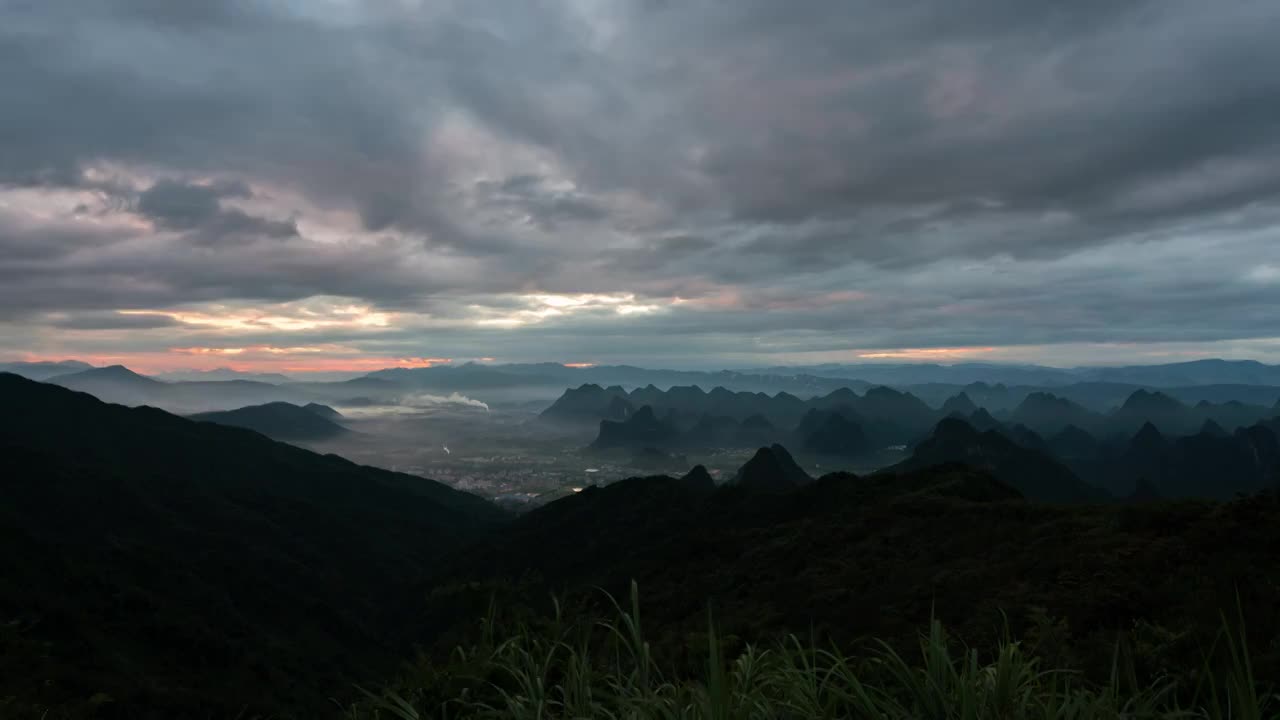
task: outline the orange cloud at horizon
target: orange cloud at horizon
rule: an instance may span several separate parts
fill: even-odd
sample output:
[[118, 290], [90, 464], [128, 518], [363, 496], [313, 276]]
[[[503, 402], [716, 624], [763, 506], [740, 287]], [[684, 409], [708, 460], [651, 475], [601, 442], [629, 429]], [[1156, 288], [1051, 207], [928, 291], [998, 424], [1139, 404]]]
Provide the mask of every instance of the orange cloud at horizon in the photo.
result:
[[[335, 350], [309, 347], [285, 348], [267, 346], [223, 347], [183, 347], [159, 351], [112, 354], [46, 355], [25, 352], [22, 359], [27, 362], [54, 361], [73, 358], [98, 366], [121, 364], [141, 373], [150, 374], [187, 370], [228, 369], [239, 372], [297, 372], [341, 372], [364, 373], [389, 368], [420, 368], [451, 364], [452, 358], [345, 355], [356, 351], [348, 349]], [[322, 357], [318, 353], [333, 353]]]
[[576, 362], [574, 363], [563, 363], [562, 365], [567, 368], [571, 368], [578, 369], [594, 367], [597, 363], [589, 362]]
[[999, 348], [993, 347], [943, 347], [941, 348], [906, 348], [879, 350], [858, 353], [856, 357], [866, 359], [902, 359], [906, 360], [923, 359], [956, 359], [996, 352]]

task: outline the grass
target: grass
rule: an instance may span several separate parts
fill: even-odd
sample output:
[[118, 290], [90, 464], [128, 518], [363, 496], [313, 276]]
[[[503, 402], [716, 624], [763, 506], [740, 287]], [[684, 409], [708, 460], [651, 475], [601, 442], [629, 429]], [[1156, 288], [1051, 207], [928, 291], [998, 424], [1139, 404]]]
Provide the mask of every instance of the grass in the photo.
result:
[[345, 709], [350, 720], [405, 720], [483, 718], [546, 720], [609, 718], [621, 720], [782, 720], [812, 718], [873, 718], [887, 720], [1066, 720], [1176, 718], [1259, 720], [1280, 718], [1280, 699], [1255, 679], [1241, 623], [1233, 629], [1224, 616], [1219, 642], [1209, 650], [1193, 684], [1162, 680], [1140, 684], [1122, 643], [1118, 641], [1108, 682], [1091, 684], [1072, 670], [1046, 667], [1018, 641], [1006, 637], [986, 657], [951, 640], [940, 622], [932, 620], [920, 639], [919, 654], [905, 656], [885, 643], [855, 656], [792, 635], [769, 649], [747, 644], [729, 658], [728, 645], [709, 609], [701, 672], [677, 673], [659, 666], [644, 632], [638, 588], [633, 582], [627, 606], [610, 597], [614, 619], [566, 621], [558, 606], [546, 623], [518, 623], [503, 633], [492, 604], [476, 644], [455, 651], [449, 664], [422, 663], [394, 689], [367, 694], [367, 702]]

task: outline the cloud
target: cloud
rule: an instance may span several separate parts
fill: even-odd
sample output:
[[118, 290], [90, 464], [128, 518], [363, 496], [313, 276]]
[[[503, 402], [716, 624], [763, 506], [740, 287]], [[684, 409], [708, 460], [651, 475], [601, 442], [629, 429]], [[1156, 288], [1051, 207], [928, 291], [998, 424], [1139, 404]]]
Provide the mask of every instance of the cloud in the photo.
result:
[[160, 315], [133, 315], [114, 312], [84, 312], [86, 313], [58, 314], [46, 320], [48, 325], [55, 328], [71, 330], [116, 330], [165, 328], [177, 326], [179, 322], [171, 317]]
[[[1280, 49], [1271, 37], [1280, 9], [1264, 0], [1217, 6], [1191, 0], [1087, 1], [1049, 8], [1004, 0], [948, 0], [903, 4], [843, 0], [676, 3], [618, 0], [588, 3], [335, 2], [281, 3], [44, 0], [0, 9], [0, 342], [9, 350], [161, 353], [168, 347], [345, 346], [375, 358], [437, 354], [547, 360], [723, 358], [1089, 343], [1245, 343], [1263, 353], [1280, 333], [1268, 263], [1280, 225]], [[364, 327], [331, 314], [345, 304], [388, 322]], [[558, 307], [537, 298], [630, 298], [624, 303]]]
[[242, 182], [234, 181], [209, 184], [188, 184], [172, 180], [160, 180], [138, 196], [137, 211], [160, 228], [179, 231], [198, 231], [197, 237], [209, 241], [221, 241], [230, 238], [251, 238], [256, 237], [285, 238], [299, 235], [294, 221], [276, 221], [252, 216], [238, 209], [223, 207], [223, 198], [252, 198], [252, 191]]

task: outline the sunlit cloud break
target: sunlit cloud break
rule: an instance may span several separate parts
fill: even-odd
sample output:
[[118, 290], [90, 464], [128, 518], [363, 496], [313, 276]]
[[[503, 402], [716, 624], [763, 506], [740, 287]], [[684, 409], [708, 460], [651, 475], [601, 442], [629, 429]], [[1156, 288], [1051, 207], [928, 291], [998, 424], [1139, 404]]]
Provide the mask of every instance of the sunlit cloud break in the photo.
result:
[[634, 293], [616, 294], [618, 295], [596, 294], [563, 295], [543, 294], [532, 294], [519, 297], [517, 302], [526, 307], [507, 313], [473, 304], [472, 309], [479, 314], [488, 315], [477, 320], [475, 324], [486, 327], [513, 328], [538, 323], [555, 318], [564, 318], [579, 314], [611, 314], [620, 316], [653, 314], [661, 309], [659, 304], [638, 302]]

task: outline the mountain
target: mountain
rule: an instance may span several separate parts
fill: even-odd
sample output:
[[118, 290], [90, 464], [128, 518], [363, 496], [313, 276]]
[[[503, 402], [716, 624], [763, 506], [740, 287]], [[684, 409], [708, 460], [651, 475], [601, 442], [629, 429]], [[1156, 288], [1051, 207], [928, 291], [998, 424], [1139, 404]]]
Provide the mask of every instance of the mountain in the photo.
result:
[[325, 389], [334, 395], [343, 396], [333, 388], [343, 388], [343, 383], [315, 384], [292, 383], [283, 385], [240, 379], [163, 382], [137, 373], [121, 365], [114, 365], [55, 376], [45, 381], [91, 394], [103, 401], [132, 406], [149, 405], [182, 414], [228, 410], [248, 405], [279, 401], [303, 404], [317, 399], [308, 388]]
[[1125, 451], [1125, 456], [1129, 461], [1144, 465], [1149, 465], [1159, 461], [1167, 451], [1169, 444], [1165, 437], [1153, 423], [1147, 421], [1130, 440]]
[[[1222, 503], [1161, 501], [1132, 477], [1123, 492], [1145, 502], [1062, 505], [1038, 502], [995, 475], [1008, 477], [1036, 494], [1065, 488], [1058, 468], [997, 432], [981, 433], [956, 420], [943, 420], [912, 457], [959, 455], [957, 460], [865, 476], [835, 472], [812, 481], [781, 446], [761, 448], [726, 486], [717, 487], [703, 467], [682, 476], [633, 478], [584, 490], [511, 519], [481, 500], [430, 481], [362, 466], [279, 443], [242, 429], [192, 421], [157, 410], [106, 405], [84, 394], [0, 375], [7, 411], [0, 419], [0, 568], [0, 716], [12, 697], [89, 717], [338, 717], [357, 686], [375, 688], [399, 672], [430, 685], [470, 679], [447, 674], [449, 652], [492, 606], [485, 623], [542, 623], [554, 606], [589, 625], [595, 608], [612, 611], [600, 588], [621, 599], [636, 580], [654, 655], [703, 668], [708, 612], [729, 642], [763, 647], [800, 632], [824, 647], [860, 648], [879, 637], [897, 651], [917, 650], [919, 627], [936, 617], [980, 655], [1002, 634], [1034, 640], [1037, 653], [1067, 653], [1082, 682], [1111, 673], [1117, 638], [1148, 640], [1133, 662], [1138, 674], [1197, 666], [1221, 625], [1220, 611], [1240, 605], [1261, 678], [1280, 676], [1280, 609], [1273, 597], [1280, 575], [1280, 501], [1265, 493]], [[1231, 435], [1266, 468], [1280, 451], [1269, 428]]]
[[157, 379], [168, 382], [197, 381], [208, 382], [240, 380], [273, 384], [280, 384], [294, 382], [295, 378], [277, 373], [257, 373], [236, 371], [228, 368], [218, 368], [209, 370], [186, 370], [161, 373], [153, 376]]
[[[1144, 637], [1174, 632], [1185, 642], [1165, 644], [1155, 662], [1136, 661], [1137, 672], [1161, 675], [1170, 667], [1200, 668], [1201, 652], [1218, 636], [1221, 608], [1242, 605], [1253, 647], [1270, 648], [1258, 654], [1258, 677], [1278, 677], [1280, 650], [1270, 643], [1280, 625], [1273, 589], [1280, 580], [1280, 502], [1263, 495], [1226, 504], [1150, 502], [1139, 505], [1058, 505], [1033, 502], [985, 472], [953, 463], [906, 473], [865, 476], [834, 473], [791, 491], [761, 494], [721, 487], [711, 492], [685, 492], [675, 477], [638, 478], [583, 492], [526, 514], [455, 558], [450, 582], [439, 584], [423, 612], [431, 616], [448, 608], [467, 608], [468, 620], [496, 594], [518, 608], [509, 615], [523, 622], [526, 609], [547, 608], [546, 593], [556, 592], [562, 607], [611, 607], [595, 588], [605, 589], [625, 604], [632, 580], [637, 583], [645, 630], [654, 655], [685, 658], [694, 672], [703, 667], [709, 607], [721, 632], [736, 643], [765, 645], [803, 631], [806, 642], [833, 648], [865, 648], [868, 638], [881, 638], [900, 652], [919, 652], [919, 628], [936, 617], [978, 654], [1003, 635], [1039, 639], [1038, 653], [1050, 652], [1045, 641], [1067, 648], [1081, 679], [1105, 681], [1112, 669], [1117, 637], [1141, 626]], [[502, 582], [512, 577], [536, 579], [532, 582]], [[1053, 635], [1043, 635], [1049, 617]]]
[[961, 392], [948, 398], [940, 408], [940, 412], [945, 416], [957, 415], [962, 417], [966, 417], [970, 415], [979, 408], [965, 391]]
[[1074, 425], [1068, 425], [1059, 432], [1048, 439], [1047, 443], [1051, 453], [1060, 458], [1089, 458], [1094, 456], [1099, 452], [1100, 446], [1098, 440], [1088, 432]]
[[1051, 454], [1050, 448], [1046, 440], [1032, 429], [1020, 423], [1004, 424], [996, 430], [998, 432], [1022, 447], [1038, 451], [1047, 455]]
[[[707, 392], [696, 386], [676, 386], [666, 390], [651, 385], [628, 392], [621, 389], [584, 385], [566, 391], [541, 414], [544, 418], [582, 421], [587, 419], [620, 421], [630, 407], [650, 407], [656, 415], [671, 420], [677, 427], [698, 429], [686, 442], [695, 447], [710, 437], [722, 437], [731, 434], [724, 426], [711, 433], [706, 418], [722, 425], [726, 419], [740, 422], [743, 426], [737, 443], [753, 446], [792, 439], [777, 429], [795, 427], [810, 410], [839, 410], [858, 422], [871, 445], [880, 446], [910, 442], [932, 427], [939, 414], [913, 395], [884, 387], [872, 387], [861, 396], [847, 387], [805, 401], [784, 391], [776, 394], [734, 392], [718, 386]], [[728, 441], [721, 439], [709, 443], [723, 445]]]
[[576, 388], [569, 388], [550, 406], [540, 413], [540, 417], [544, 419], [595, 424], [600, 420], [623, 421], [634, 411], [625, 391], [620, 387], [615, 386], [606, 388], [593, 384], [584, 384]]
[[1109, 497], [1105, 492], [1080, 480], [1072, 471], [1043, 452], [1021, 446], [997, 430], [980, 431], [962, 420], [947, 418], [939, 422], [930, 437], [918, 445], [908, 459], [881, 472], [888, 473], [915, 472], [931, 466], [959, 462], [984, 471], [1017, 490], [1028, 499], [1046, 502], [1068, 502], [1072, 503], [1104, 501]]
[[715, 489], [715, 485], [714, 480], [704, 465], [699, 464], [693, 467], [690, 471], [680, 478], [680, 485], [686, 489], [701, 493], [707, 493]]
[[802, 420], [796, 432], [801, 438], [802, 447], [805, 451], [832, 456], [855, 457], [873, 450], [860, 424], [838, 411], [828, 411], [810, 410]]
[[[1119, 383], [1081, 382], [1052, 386], [1010, 386], [978, 382], [963, 386], [930, 384], [905, 388], [871, 386], [861, 395], [848, 386], [804, 399], [789, 393], [736, 392], [717, 385], [706, 393], [698, 386], [674, 386], [666, 390], [651, 384], [628, 392], [622, 387], [583, 386], [567, 390], [544, 413], [544, 417], [575, 417], [582, 422], [621, 419], [630, 408], [650, 405], [660, 417], [675, 412], [673, 419], [684, 428], [692, 426], [704, 415], [741, 420], [754, 414], [765, 418], [778, 427], [794, 427], [807, 411], [844, 409], [856, 417], [872, 445], [882, 446], [917, 442], [940, 419], [951, 415], [966, 418], [984, 430], [995, 426], [997, 416], [1048, 437], [1071, 425], [1102, 435], [1131, 434], [1149, 419], [1171, 432], [1192, 433], [1207, 419], [1213, 419], [1229, 431], [1248, 426], [1275, 414], [1265, 403], [1278, 402], [1280, 387], [1242, 386], [1201, 386], [1154, 389]], [[939, 406], [935, 410], [921, 397], [926, 397]], [[992, 417], [973, 418], [979, 411]]]
[[626, 448], [639, 449], [648, 447], [663, 448], [678, 443], [679, 431], [673, 424], [657, 417], [652, 407], [646, 405], [642, 407], [625, 420], [618, 422], [606, 420], [600, 421], [599, 432], [597, 437], [590, 447], [599, 450], [618, 448]]
[[506, 516], [484, 500], [426, 479], [356, 465], [335, 456], [322, 456], [243, 429], [189, 420], [152, 408], [129, 408], [104, 403], [85, 394], [3, 373], [0, 388], [7, 407], [0, 417], [0, 454], [6, 461], [0, 484], [0, 607], [6, 645], [0, 656], [0, 696], [87, 707], [89, 697], [110, 698], [119, 717], [232, 717], [327, 712], [327, 697], [351, 697], [353, 683], [392, 669], [411, 648], [403, 629], [419, 610], [410, 587], [422, 582], [458, 547], [506, 521]]
[[937, 420], [937, 413], [922, 401], [909, 392], [901, 392], [885, 386], [869, 388], [864, 395], [852, 404], [852, 408], [868, 426], [886, 424], [914, 430], [931, 426]]
[[303, 406], [304, 409], [322, 417], [334, 420], [339, 420], [343, 418], [342, 414], [332, 407], [322, 404], [312, 402]]
[[1092, 366], [1067, 368], [989, 363], [959, 363], [951, 365], [920, 363], [829, 365], [771, 368], [755, 372], [802, 373], [827, 377], [855, 378], [869, 383], [901, 387], [913, 385], [934, 384], [962, 385], [976, 383], [1052, 387], [1077, 383], [1113, 383], [1165, 388], [1182, 386], [1235, 384], [1280, 386], [1280, 365], [1269, 365], [1249, 360], [1206, 359], [1179, 363], [1131, 366]]
[[980, 408], [967, 419], [968, 424], [980, 431], [984, 432], [990, 430], [1000, 427], [1001, 423], [984, 408]]
[[1280, 365], [1267, 365], [1256, 361], [1242, 360], [1205, 359], [1180, 363], [1149, 366], [1102, 367], [1083, 370], [1077, 373], [1098, 381], [1138, 384], [1157, 387], [1168, 387], [1223, 384], [1280, 385]]
[[43, 381], [56, 376], [69, 374], [90, 369], [94, 366], [87, 363], [75, 360], [56, 361], [18, 362], [0, 363], [0, 372], [13, 373], [34, 380]]
[[[1015, 384], [1052, 385], [1073, 382], [1074, 376], [1069, 370], [1040, 366], [991, 363], [960, 363], [949, 365], [926, 363], [867, 363], [863, 364], [832, 364], [791, 368], [791, 372], [803, 372], [816, 375], [855, 378], [874, 385], [904, 386], [931, 383], [964, 384], [976, 382]], [[770, 369], [781, 373], [782, 368]]]
[[743, 429], [742, 424], [731, 417], [703, 414], [695, 424], [681, 435], [679, 444], [688, 447], [707, 448], [736, 446]]
[[1120, 408], [1111, 415], [1113, 425], [1118, 423], [1124, 426], [1130, 426], [1145, 423], [1150, 423], [1171, 432], [1192, 432], [1198, 424], [1189, 406], [1162, 392], [1139, 390], [1131, 394]]
[[109, 366], [78, 371], [52, 377], [48, 381], [54, 384], [84, 392], [89, 390], [82, 389], [98, 386], [118, 385], [123, 387], [152, 388], [160, 386], [161, 382], [137, 373], [122, 365]]
[[1202, 420], [1202, 425], [1212, 423], [1224, 431], [1250, 426], [1258, 422], [1274, 416], [1273, 410], [1265, 406], [1234, 401], [1228, 401], [1221, 403], [1214, 403], [1207, 401], [1201, 401], [1195, 405], [1192, 411], [1193, 416], [1192, 421]]
[[738, 470], [728, 484], [752, 492], [772, 493], [789, 491], [810, 483], [814, 480], [796, 463], [788, 451], [780, 445], [760, 448], [752, 458]]
[[[1199, 433], [1168, 440], [1151, 426], [1147, 426], [1131, 440], [1117, 466], [1131, 479], [1138, 478], [1150, 484], [1162, 497], [1228, 499], [1238, 494], [1280, 489], [1280, 435], [1265, 425], [1260, 424], [1228, 434], [1220, 427], [1208, 427]], [[1125, 482], [1120, 477], [1115, 483]]]
[[709, 392], [704, 392], [699, 386], [674, 386], [664, 391], [652, 384], [632, 391], [627, 397], [634, 406], [648, 405], [661, 413], [675, 413], [676, 417], [694, 419], [703, 415], [726, 416], [740, 421], [755, 414], [764, 417], [776, 425], [790, 426], [804, 412], [805, 403], [796, 396], [783, 392], [772, 395], [756, 392], [734, 392], [721, 387], [714, 388]]
[[[566, 387], [575, 387], [585, 384], [639, 388], [651, 385], [666, 388], [681, 386], [724, 387], [737, 392], [760, 393], [788, 392], [807, 396], [827, 392], [843, 386], [863, 388], [868, 385], [854, 379], [821, 377], [792, 371], [776, 373], [765, 372], [670, 370], [642, 368], [624, 365], [610, 366], [568, 367], [559, 363], [489, 364], [466, 363], [461, 365], [439, 365], [427, 368], [392, 368], [371, 373], [367, 377], [381, 379], [403, 387], [482, 392], [491, 389], [500, 389], [506, 392], [490, 394], [495, 399], [518, 390], [528, 396], [552, 398]], [[632, 401], [636, 407], [653, 403], [641, 397]]]
[[284, 402], [274, 402], [265, 404], [244, 407], [233, 410], [193, 414], [189, 416], [192, 420], [215, 423], [249, 429], [275, 439], [300, 441], [328, 439], [349, 432], [346, 428], [336, 423], [333, 419], [342, 417], [330, 407], [313, 403], [303, 407]]
[[1013, 411], [1010, 417], [1010, 422], [1021, 423], [1039, 432], [1054, 434], [1069, 426], [1088, 427], [1096, 427], [1102, 418], [1073, 402], [1046, 392], [1034, 392], [1027, 395]]
[[1207, 435], [1220, 438], [1228, 435], [1227, 431], [1218, 423], [1212, 419], [1206, 419], [1200, 429], [1198, 434]]

